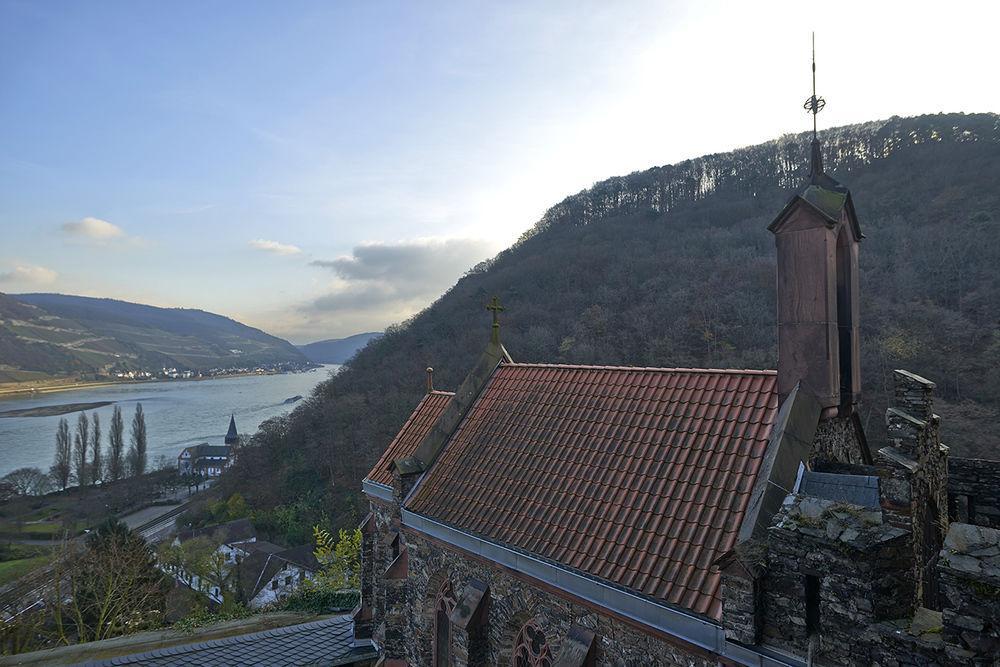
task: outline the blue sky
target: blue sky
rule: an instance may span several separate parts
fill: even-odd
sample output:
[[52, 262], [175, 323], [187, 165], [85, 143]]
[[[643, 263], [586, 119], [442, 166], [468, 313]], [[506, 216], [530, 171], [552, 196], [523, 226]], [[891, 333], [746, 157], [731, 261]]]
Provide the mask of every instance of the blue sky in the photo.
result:
[[1000, 15], [995, 2], [908, 3], [827, 3], [621, 2], [49, 2], [0, 0], [0, 292], [57, 291], [213, 310], [299, 342], [382, 328], [425, 307], [471, 266], [509, 244], [561, 198], [608, 176], [764, 141], [809, 126], [800, 104], [809, 92], [809, 31], [818, 30], [819, 92], [830, 102], [819, 121], [828, 126], [900, 115], [942, 111], [998, 111], [993, 34]]

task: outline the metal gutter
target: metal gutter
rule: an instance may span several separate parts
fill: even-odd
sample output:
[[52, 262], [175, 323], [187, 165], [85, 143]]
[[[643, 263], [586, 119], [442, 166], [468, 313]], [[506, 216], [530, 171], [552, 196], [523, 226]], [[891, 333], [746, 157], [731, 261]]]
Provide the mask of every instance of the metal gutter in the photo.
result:
[[665, 606], [594, 579], [493, 542], [488, 541], [403, 508], [402, 513], [403, 525], [541, 581], [576, 597], [593, 603], [646, 626], [676, 637], [686, 642], [744, 665], [759, 667], [805, 667], [805, 662], [761, 647], [749, 647], [726, 640], [724, 631], [720, 625], [677, 609]]
[[364, 493], [375, 498], [388, 502], [393, 502], [393, 492], [392, 488], [377, 482], [372, 481], [366, 478], [362, 482], [362, 489]]

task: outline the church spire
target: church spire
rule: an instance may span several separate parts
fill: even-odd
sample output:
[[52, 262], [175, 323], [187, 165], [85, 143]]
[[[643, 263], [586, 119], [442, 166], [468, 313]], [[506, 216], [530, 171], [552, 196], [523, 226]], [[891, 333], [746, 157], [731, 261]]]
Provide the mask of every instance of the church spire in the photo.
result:
[[816, 72], [815, 49], [815, 32], [812, 35], [812, 93], [811, 97], [807, 99], [804, 105], [804, 109], [813, 116], [813, 136], [811, 144], [810, 175], [811, 179], [814, 179], [823, 173], [823, 168], [821, 146], [817, 134], [817, 115], [825, 106], [826, 102], [822, 97], [818, 97], [816, 93]]
[[226, 434], [224, 442], [228, 445], [233, 445], [238, 444], [239, 440], [234, 414], [231, 414], [231, 418], [227, 434]]

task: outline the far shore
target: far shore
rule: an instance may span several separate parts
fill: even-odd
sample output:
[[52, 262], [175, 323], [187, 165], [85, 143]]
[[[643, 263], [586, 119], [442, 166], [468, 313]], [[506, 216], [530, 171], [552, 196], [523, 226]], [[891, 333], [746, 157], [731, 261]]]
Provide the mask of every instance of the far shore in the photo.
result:
[[235, 373], [208, 377], [176, 379], [160, 378], [140, 380], [105, 380], [83, 381], [76, 379], [58, 379], [46, 380], [39, 383], [10, 383], [0, 384], [0, 401], [7, 399], [32, 397], [67, 391], [96, 388], [109, 386], [143, 384], [171, 382], [186, 382], [266, 375], [284, 374], [291, 371], [266, 371], [260, 372]]
[[71, 403], [56, 405], [40, 406], [32, 408], [18, 409], [4, 411], [0, 411], [0, 418], [29, 417], [40, 417], [55, 416], [91, 410], [111, 405], [114, 401], [96, 401], [98, 402], [76, 403]]

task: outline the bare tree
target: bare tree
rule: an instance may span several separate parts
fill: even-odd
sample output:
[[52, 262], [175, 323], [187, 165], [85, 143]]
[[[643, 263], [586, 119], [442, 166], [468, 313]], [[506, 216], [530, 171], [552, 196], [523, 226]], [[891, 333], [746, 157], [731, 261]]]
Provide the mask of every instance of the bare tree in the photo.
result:
[[52, 479], [39, 468], [25, 467], [14, 470], [0, 479], [0, 483], [9, 483], [13, 488], [16, 495], [43, 495], [52, 490]]
[[59, 488], [64, 490], [69, 484], [71, 472], [71, 442], [70, 431], [68, 421], [64, 418], [60, 418], [56, 436], [56, 448], [54, 462], [50, 472], [52, 476]]
[[88, 537], [85, 546], [67, 545], [65, 557], [56, 560], [57, 566], [53, 576], [56, 586], [53, 619], [60, 639], [63, 643], [96, 641], [159, 625], [162, 621], [164, 597], [170, 585], [156, 568], [153, 552], [143, 539], [119, 522], [109, 520]]
[[98, 413], [94, 412], [92, 416], [92, 428], [93, 426], [92, 436], [91, 474], [90, 479], [91, 484], [95, 484], [99, 482], [103, 476], [101, 444], [102, 434], [100, 421]]
[[85, 413], [81, 413], [78, 419], [74, 438], [73, 457], [72, 461], [73, 465], [73, 471], [76, 481], [79, 486], [84, 486], [88, 483], [89, 475], [89, 470], [87, 453], [90, 447], [89, 430], [90, 422]]
[[113, 482], [125, 477], [124, 423], [120, 406], [114, 405], [109, 434], [109, 448], [107, 464], [107, 479]]
[[131, 444], [129, 452], [129, 471], [131, 476], [138, 476], [144, 474], [147, 464], [147, 434], [144, 413], [140, 402], [136, 407], [136, 411], [132, 422], [131, 431]]

